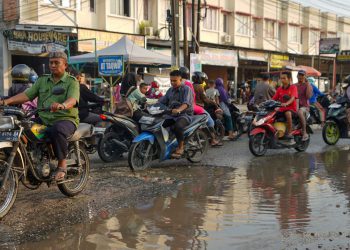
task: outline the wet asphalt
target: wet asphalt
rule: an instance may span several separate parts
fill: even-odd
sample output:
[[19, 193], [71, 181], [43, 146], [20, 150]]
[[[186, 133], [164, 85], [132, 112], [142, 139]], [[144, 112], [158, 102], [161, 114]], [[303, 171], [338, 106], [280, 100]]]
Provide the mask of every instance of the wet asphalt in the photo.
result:
[[171, 161], [153, 165], [151, 169], [133, 174], [127, 166], [126, 158], [113, 164], [103, 164], [96, 155], [92, 156], [92, 169], [87, 189], [79, 196], [72, 198], [66, 198], [54, 187], [41, 186], [38, 190], [30, 191], [21, 186], [14, 207], [0, 223], [0, 247], [4, 249], [214, 249], [350, 249], [350, 167], [349, 140], [342, 140], [335, 146], [327, 146], [322, 140], [320, 130], [316, 130], [307, 152], [299, 153], [291, 149], [271, 150], [263, 157], [254, 157], [248, 150], [248, 139], [245, 135], [237, 141], [226, 142], [223, 148], [211, 148], [200, 164], [191, 164], [185, 160]]

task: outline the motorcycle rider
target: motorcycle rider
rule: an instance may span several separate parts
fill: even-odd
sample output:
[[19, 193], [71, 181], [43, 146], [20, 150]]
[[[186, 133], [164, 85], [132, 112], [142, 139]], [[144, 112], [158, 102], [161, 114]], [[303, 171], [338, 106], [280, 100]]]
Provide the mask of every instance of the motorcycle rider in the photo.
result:
[[298, 112], [298, 116], [301, 124], [302, 130], [302, 141], [306, 141], [309, 139], [309, 135], [307, 133], [306, 129], [307, 123], [306, 119], [309, 114], [309, 100], [312, 96], [313, 92], [312, 91], [312, 87], [308, 81], [306, 77], [306, 72], [303, 70], [299, 70], [297, 75], [298, 81], [298, 83], [294, 84], [297, 86], [298, 92], [299, 107]]
[[309, 83], [310, 83], [312, 87], [313, 93], [312, 97], [309, 99], [310, 105], [313, 105], [318, 111], [320, 115], [321, 126], [323, 127], [325, 122], [326, 114], [326, 112], [322, 105], [317, 101], [317, 98], [320, 96], [325, 96], [325, 94], [320, 91], [315, 84], [315, 78], [313, 77], [308, 77], [307, 79]]
[[[215, 147], [216, 146], [222, 146], [223, 144], [218, 140], [217, 139], [215, 133], [215, 123], [210, 114], [201, 106], [197, 104], [197, 94], [195, 90], [195, 86], [188, 80], [189, 78], [190, 72], [188, 68], [186, 67], [180, 67], [179, 71], [181, 72], [181, 76], [183, 80], [183, 83], [189, 87], [190, 87], [193, 95], [193, 104], [194, 114], [196, 115], [200, 115], [206, 113], [206, 114], [208, 118], [207, 125], [210, 131], [211, 142], [211, 146]], [[196, 84], [201, 88], [203, 87], [199, 84]]]
[[261, 74], [262, 81], [259, 81], [256, 86], [254, 93], [254, 105], [258, 105], [263, 102], [272, 98], [276, 92], [276, 91], [269, 83], [270, 75], [265, 73], [266, 74]]
[[184, 128], [190, 124], [192, 120], [193, 110], [193, 95], [190, 88], [182, 83], [181, 71], [175, 70], [170, 73], [170, 78], [172, 87], [170, 87], [164, 96], [158, 101], [171, 109], [171, 114], [165, 116], [165, 120], [163, 124], [164, 127], [169, 127], [174, 125], [173, 130], [174, 133], [178, 142], [178, 146], [174, 153], [172, 154], [172, 158], [181, 158], [184, 153]]
[[[67, 55], [63, 52], [51, 52], [49, 55], [49, 64], [51, 75], [40, 77], [32, 87], [21, 93], [8, 99], [2, 100], [2, 105], [6, 105], [21, 104], [27, 101], [32, 100], [38, 97], [38, 107], [43, 108], [50, 107], [51, 111], [43, 111], [39, 112], [39, 116], [42, 123], [48, 126], [46, 133], [51, 142], [55, 155], [58, 161], [58, 165], [54, 174], [55, 181], [61, 181], [65, 179], [67, 172], [66, 158], [68, 154], [68, 138], [73, 135], [79, 123], [78, 110], [75, 106], [79, 100], [79, 84], [75, 78], [66, 73], [67, 63]], [[66, 97], [64, 101], [62, 101], [62, 95], [52, 95], [52, 89], [57, 86], [64, 88]]]
[[291, 84], [292, 76], [291, 77], [291, 72], [287, 71], [285, 71], [281, 73], [280, 79], [282, 83], [282, 86], [278, 88], [275, 94], [272, 98], [273, 100], [281, 102], [281, 106], [279, 110], [279, 112], [285, 113], [284, 114], [287, 122], [287, 129], [286, 133], [284, 137], [287, 139], [292, 139], [294, 138], [292, 134], [291, 135], [292, 129], [292, 121], [293, 113], [297, 113], [297, 106], [298, 90], [296, 86], [296, 85]]

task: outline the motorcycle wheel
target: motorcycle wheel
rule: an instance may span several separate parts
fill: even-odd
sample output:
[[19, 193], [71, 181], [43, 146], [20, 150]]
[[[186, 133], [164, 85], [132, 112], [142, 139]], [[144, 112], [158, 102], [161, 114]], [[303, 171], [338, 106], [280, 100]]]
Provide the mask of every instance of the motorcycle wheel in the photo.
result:
[[119, 140], [119, 135], [114, 132], [107, 132], [99, 142], [97, 150], [99, 156], [101, 160], [107, 163], [113, 162], [121, 158], [124, 152], [125, 151], [114, 145], [113, 140]]
[[149, 141], [145, 140], [147, 141], [142, 141], [132, 144], [128, 156], [128, 164], [132, 171], [139, 171], [144, 170], [149, 167], [153, 159], [154, 152], [153, 148], [154, 148], [152, 144]]
[[[186, 142], [185, 150], [187, 154], [188, 155], [187, 160], [193, 163], [196, 163], [201, 161], [203, 157], [206, 153], [208, 149], [209, 143], [207, 135], [202, 130], [198, 129]], [[197, 147], [192, 149], [191, 148], [191, 147]]]
[[[299, 144], [298, 142], [298, 146], [296, 148], [295, 146], [295, 150], [299, 152], [303, 152], [306, 151], [309, 145], [310, 141], [310, 136], [309, 134], [309, 139], [306, 141], [301, 141], [303, 139], [301, 137], [298, 139], [302, 142]], [[296, 137], [295, 140], [297, 140]]]
[[322, 136], [325, 143], [329, 145], [335, 145], [338, 141], [340, 137], [340, 130], [338, 124], [334, 121], [327, 121], [324, 126], [322, 132]]
[[75, 148], [71, 148], [68, 154], [67, 160], [71, 159], [75, 160], [77, 165], [78, 154], [80, 154], [80, 157], [82, 165], [80, 169], [78, 166], [68, 166], [67, 171], [67, 176], [64, 182], [58, 185], [59, 190], [65, 195], [69, 197], [75, 196], [84, 190], [87, 184], [89, 176], [90, 170], [90, 161], [88, 156], [84, 148], [79, 147], [79, 153]]
[[[4, 217], [9, 211], [13, 205], [15, 201], [17, 195], [18, 189], [18, 182], [17, 173], [10, 169], [9, 175], [6, 184], [0, 191], [0, 219]], [[1, 186], [4, 180], [4, 176], [8, 165], [5, 161], [1, 160], [0, 161], [0, 184]]]
[[225, 128], [222, 122], [220, 121], [222, 120], [217, 120], [215, 123], [215, 127], [216, 135], [218, 140], [222, 140], [225, 135]]
[[259, 133], [254, 135], [249, 138], [249, 149], [252, 154], [259, 157], [265, 155], [266, 152], [268, 148], [268, 143], [265, 138], [265, 140], [263, 142], [261, 141], [264, 136], [264, 133]]

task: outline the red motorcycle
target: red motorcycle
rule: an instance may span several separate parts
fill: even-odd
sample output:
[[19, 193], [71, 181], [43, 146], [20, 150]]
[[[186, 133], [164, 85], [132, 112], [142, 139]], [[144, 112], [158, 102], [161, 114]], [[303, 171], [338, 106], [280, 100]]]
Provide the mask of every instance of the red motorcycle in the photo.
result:
[[[267, 149], [272, 149], [293, 148], [300, 152], [306, 151], [310, 141], [310, 136], [308, 140], [302, 142], [302, 130], [299, 121], [298, 117], [293, 117], [293, 129], [291, 134], [294, 136], [294, 139], [288, 139], [284, 138], [286, 130], [286, 120], [284, 114], [278, 111], [279, 107], [281, 107], [281, 103], [273, 100], [270, 100], [265, 102], [260, 105], [260, 110], [253, 121], [254, 129], [250, 133], [249, 144], [249, 148], [252, 154], [256, 156], [262, 156], [266, 153]], [[309, 135], [314, 133], [308, 123], [307, 128], [307, 132]]]

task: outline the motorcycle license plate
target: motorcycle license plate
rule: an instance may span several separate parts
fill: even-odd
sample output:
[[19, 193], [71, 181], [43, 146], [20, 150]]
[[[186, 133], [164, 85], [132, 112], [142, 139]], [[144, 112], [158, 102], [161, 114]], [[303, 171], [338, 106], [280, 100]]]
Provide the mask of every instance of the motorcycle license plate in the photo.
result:
[[17, 141], [19, 140], [19, 136], [20, 132], [19, 130], [15, 131], [0, 131], [0, 141]]

